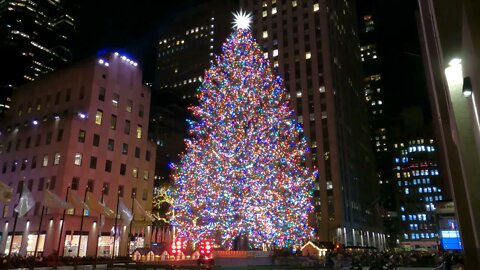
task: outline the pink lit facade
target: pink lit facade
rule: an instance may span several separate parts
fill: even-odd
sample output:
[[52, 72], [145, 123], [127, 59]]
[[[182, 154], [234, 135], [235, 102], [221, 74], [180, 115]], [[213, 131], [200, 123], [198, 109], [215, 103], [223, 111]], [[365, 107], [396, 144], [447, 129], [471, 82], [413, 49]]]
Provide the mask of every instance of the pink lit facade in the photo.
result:
[[[135, 62], [116, 53], [100, 57], [94, 58], [53, 73], [17, 89], [12, 99], [12, 106], [1, 126], [0, 147], [0, 180], [13, 188], [13, 196], [9, 203], [1, 205], [0, 231], [2, 235], [0, 243], [0, 253], [8, 254], [14, 223], [14, 208], [18, 201], [23, 181], [33, 195], [37, 204], [23, 217], [18, 218], [11, 252], [33, 255], [38, 232], [40, 232], [37, 251], [45, 256], [55, 253], [60, 242], [60, 255], [71, 256], [96, 256], [111, 256], [114, 249], [116, 255], [126, 255], [129, 248], [148, 246], [151, 233], [150, 220], [137, 209], [131, 226], [118, 219], [117, 238], [113, 241], [115, 218], [100, 219], [99, 213], [86, 211], [81, 231], [82, 208], [77, 208], [66, 213], [63, 233], [60, 237], [63, 209], [47, 208], [39, 231], [39, 224], [42, 207], [42, 202], [46, 188], [65, 200], [67, 190], [83, 199], [87, 186], [97, 200], [104, 199], [104, 203], [115, 212], [117, 208], [117, 198], [131, 209], [133, 195], [141, 207], [149, 212], [152, 204], [155, 151], [154, 144], [147, 140], [151, 90], [142, 84], [142, 72]], [[131, 243], [127, 242], [129, 233], [139, 236]], [[81, 245], [78, 250], [79, 237]]]

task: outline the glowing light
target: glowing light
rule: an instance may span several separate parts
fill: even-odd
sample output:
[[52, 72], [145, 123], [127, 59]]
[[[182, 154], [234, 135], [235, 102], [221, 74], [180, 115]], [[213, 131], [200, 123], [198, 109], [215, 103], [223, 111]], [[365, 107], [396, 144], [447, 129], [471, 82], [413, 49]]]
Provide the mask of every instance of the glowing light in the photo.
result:
[[170, 223], [177, 228], [179, 237], [199, 242], [203, 239], [219, 239], [217, 243], [225, 247], [231, 247], [234, 240], [243, 235], [254, 248], [260, 248], [264, 245], [275, 246], [291, 246], [306, 243], [313, 230], [307, 224], [308, 215], [313, 209], [311, 200], [316, 173], [307, 169], [304, 165], [307, 149], [301, 126], [290, 109], [281, 78], [273, 74], [269, 61], [263, 57], [262, 51], [246, 27], [234, 31], [223, 46], [221, 55], [217, 56], [210, 69], [206, 71], [198, 92], [199, 105], [191, 108], [195, 121], [189, 120], [191, 138], [186, 141], [186, 150], [180, 157], [180, 163], [173, 166], [174, 187], [170, 190], [173, 199]]
[[103, 59], [99, 59], [98, 62], [100, 64], [104, 64], [104, 60]]
[[34, 120], [32, 121], [33, 125], [36, 125], [34, 126], [38, 125], [38, 120]]
[[81, 119], [85, 119], [86, 118], [86, 114], [81, 112], [79, 112], [78, 115]]
[[454, 58], [450, 60], [449, 65], [449, 66], [453, 66], [458, 65], [462, 63], [462, 60], [459, 58]]
[[247, 13], [244, 11], [241, 10], [237, 13], [233, 13], [234, 17], [234, 20], [233, 25], [235, 29], [250, 29], [251, 21], [252, 23], [252, 18], [251, 13]]

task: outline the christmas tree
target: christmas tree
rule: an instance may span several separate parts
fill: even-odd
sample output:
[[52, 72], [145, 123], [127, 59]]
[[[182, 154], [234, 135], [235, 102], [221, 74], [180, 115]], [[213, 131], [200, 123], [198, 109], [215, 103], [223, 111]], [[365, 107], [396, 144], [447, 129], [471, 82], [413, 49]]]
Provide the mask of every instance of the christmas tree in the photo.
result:
[[237, 15], [237, 27], [222, 48], [222, 54], [218, 56], [206, 72], [202, 84], [198, 90], [199, 105], [191, 108], [196, 121], [189, 121], [191, 138], [186, 140], [186, 151], [182, 154], [180, 162], [174, 169], [174, 174], [172, 223], [178, 227], [179, 236], [196, 241], [203, 239], [215, 239], [223, 246], [229, 248], [234, 240], [240, 236], [247, 237], [249, 245], [257, 249], [264, 244], [270, 246], [288, 246], [300, 244], [308, 239], [312, 230], [307, 224], [308, 213], [312, 211], [311, 199], [315, 174], [307, 169], [303, 165], [307, 149], [300, 124], [296, 122], [293, 112], [289, 108], [281, 78], [273, 75], [268, 59], [264, 58], [249, 29], [242, 25], [245, 19], [248, 23], [249, 17]]

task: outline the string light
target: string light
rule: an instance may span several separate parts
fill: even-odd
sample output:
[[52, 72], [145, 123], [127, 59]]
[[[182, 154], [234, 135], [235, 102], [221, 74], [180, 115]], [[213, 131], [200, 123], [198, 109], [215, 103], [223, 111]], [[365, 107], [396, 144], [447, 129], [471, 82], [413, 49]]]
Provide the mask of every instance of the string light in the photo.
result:
[[308, 213], [313, 210], [311, 203], [313, 184], [316, 173], [309, 170], [303, 165], [307, 149], [301, 126], [296, 120], [286, 98], [281, 78], [272, 74], [268, 59], [263, 58], [263, 54], [247, 28], [237, 28], [223, 46], [223, 52], [212, 64], [205, 74], [201, 85], [197, 92], [200, 104], [191, 108], [196, 121], [190, 120], [190, 138], [186, 140], [186, 151], [182, 154], [179, 165], [174, 165], [174, 185], [171, 192], [174, 199], [171, 221], [178, 228], [179, 236], [198, 242], [203, 239], [217, 239], [225, 247], [229, 248], [237, 237], [242, 236], [247, 237], [250, 245], [258, 249], [264, 245], [275, 246], [286, 246], [299, 245], [306, 242], [313, 231], [307, 224]]

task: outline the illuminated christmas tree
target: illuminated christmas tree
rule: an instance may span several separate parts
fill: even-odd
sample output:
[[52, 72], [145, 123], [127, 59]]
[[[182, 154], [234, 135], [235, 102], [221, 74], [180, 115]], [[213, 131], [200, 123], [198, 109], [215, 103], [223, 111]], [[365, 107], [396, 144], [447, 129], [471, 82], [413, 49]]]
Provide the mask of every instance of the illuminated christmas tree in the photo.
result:
[[186, 140], [186, 151], [182, 154], [180, 164], [175, 167], [173, 193], [174, 201], [171, 222], [178, 227], [179, 236], [196, 241], [207, 238], [214, 239], [227, 248], [231, 247], [233, 240], [240, 236], [248, 237], [248, 244], [257, 249], [264, 244], [270, 246], [289, 246], [301, 244], [308, 239], [312, 231], [307, 224], [308, 213], [312, 211], [311, 199], [315, 174], [307, 169], [303, 164], [307, 149], [300, 124], [296, 122], [294, 114], [289, 108], [281, 78], [272, 74], [268, 59], [264, 58], [263, 54], [248, 28], [249, 17], [241, 13], [237, 17], [236, 28], [222, 48], [223, 52], [212, 64], [204, 76], [203, 82], [198, 91], [199, 105], [191, 108], [196, 120], [190, 122], [190, 139]]

